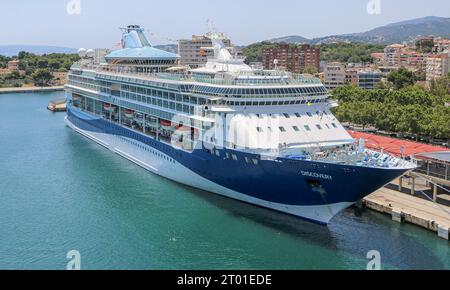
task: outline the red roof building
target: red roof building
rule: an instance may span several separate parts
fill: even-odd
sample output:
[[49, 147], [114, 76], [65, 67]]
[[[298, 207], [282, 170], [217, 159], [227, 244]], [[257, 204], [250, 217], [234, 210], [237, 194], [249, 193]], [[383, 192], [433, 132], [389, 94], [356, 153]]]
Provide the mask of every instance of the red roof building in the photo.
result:
[[450, 151], [450, 150], [444, 147], [430, 145], [417, 142], [409, 141], [393, 138], [387, 137], [366, 133], [357, 132], [353, 131], [348, 131], [353, 138], [358, 139], [364, 139], [366, 142], [366, 147], [370, 149], [383, 150], [394, 155], [399, 156], [407, 156], [419, 154], [423, 153], [438, 152]]

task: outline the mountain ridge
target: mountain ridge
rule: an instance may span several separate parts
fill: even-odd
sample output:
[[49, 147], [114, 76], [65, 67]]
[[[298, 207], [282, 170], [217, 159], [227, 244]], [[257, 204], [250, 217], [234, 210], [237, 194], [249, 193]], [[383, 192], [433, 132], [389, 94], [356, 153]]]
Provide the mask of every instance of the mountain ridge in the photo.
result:
[[450, 18], [446, 17], [427, 16], [425, 17], [401, 21], [374, 28], [365, 32], [334, 35], [309, 39], [298, 35], [286, 36], [272, 39], [266, 41], [273, 42], [300, 43], [316, 44], [338, 42], [361, 42], [371, 44], [389, 44], [407, 41], [411, 41], [421, 36], [426, 36], [430, 35], [446, 37], [450, 36]]

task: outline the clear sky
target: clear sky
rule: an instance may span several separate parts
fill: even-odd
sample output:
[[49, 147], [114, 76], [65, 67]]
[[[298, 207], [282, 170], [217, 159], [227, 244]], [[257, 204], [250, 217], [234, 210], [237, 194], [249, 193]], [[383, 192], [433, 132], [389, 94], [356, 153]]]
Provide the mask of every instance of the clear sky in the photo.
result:
[[[450, 0], [270, 0], [96, 0], [1, 0], [0, 7], [2, 12], [0, 18], [1, 31], [0, 36], [0, 45], [15, 44], [53, 45], [77, 48], [82, 47], [94, 48], [99, 47], [112, 47], [120, 41], [120, 33], [118, 28], [130, 24], [139, 24], [145, 27], [148, 33], [152, 33], [151, 39], [154, 44], [170, 43], [170, 40], [189, 37], [193, 34], [203, 34], [207, 29], [206, 23], [209, 18], [218, 30], [226, 33], [235, 44], [241, 45], [272, 38], [289, 35], [301, 35], [308, 38], [345, 33], [360, 32], [398, 21], [427, 16], [439, 16], [450, 17]], [[380, 14], [368, 14], [367, 5], [370, 1], [381, 2]], [[72, 1], [81, 3], [80, 15], [75, 5], [68, 14], [67, 4]]]

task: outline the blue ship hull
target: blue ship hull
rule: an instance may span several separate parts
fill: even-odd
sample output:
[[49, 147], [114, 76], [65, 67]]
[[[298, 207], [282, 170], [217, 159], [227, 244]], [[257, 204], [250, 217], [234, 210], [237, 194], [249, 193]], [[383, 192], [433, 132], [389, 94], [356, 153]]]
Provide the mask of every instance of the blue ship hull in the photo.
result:
[[[191, 153], [175, 148], [141, 133], [128, 128], [68, 106], [67, 120], [77, 128], [85, 132], [113, 135], [131, 140], [149, 147], [169, 157], [182, 166], [204, 179], [224, 189], [241, 194], [250, 198], [239, 198], [240, 200], [268, 207], [279, 211], [283, 211], [318, 223], [325, 224], [339, 211], [360, 200], [399, 176], [405, 173], [406, 169], [392, 169], [361, 167], [283, 158], [278, 158], [274, 160], [261, 160], [259, 155], [243, 152], [237, 150], [217, 148], [218, 154], [213, 154], [206, 148], [196, 149]], [[327, 210], [327, 206], [331, 212], [324, 218], [315, 218], [298, 212], [293, 213], [291, 209], [314, 208]], [[225, 158], [227, 153], [236, 155], [237, 159]], [[264, 204], [252, 202], [252, 200], [264, 201]], [[256, 164], [247, 160], [258, 159]]]

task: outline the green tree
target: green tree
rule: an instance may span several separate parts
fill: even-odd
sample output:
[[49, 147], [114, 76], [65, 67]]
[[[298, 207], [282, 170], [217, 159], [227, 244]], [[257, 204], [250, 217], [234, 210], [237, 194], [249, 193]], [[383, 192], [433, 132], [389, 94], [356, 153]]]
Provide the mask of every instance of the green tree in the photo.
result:
[[261, 42], [259, 43], [251, 44], [243, 49], [243, 54], [246, 58], [246, 63], [257, 62], [261, 62], [262, 60], [262, 53], [265, 48], [274, 48], [278, 47], [278, 43], [265, 42]]
[[60, 69], [61, 65], [61, 63], [57, 60], [54, 59], [50, 60], [48, 64], [49, 68], [53, 71], [56, 71]]
[[394, 132], [415, 136], [416, 138], [423, 137], [434, 139], [439, 139], [448, 140], [450, 136], [450, 109], [444, 106], [445, 102], [450, 102], [450, 95], [447, 94], [442, 97], [433, 94], [419, 86], [411, 86], [398, 90], [380, 87], [375, 90], [363, 90], [357, 87], [351, 86], [345, 86], [336, 89], [332, 92], [334, 97], [339, 101], [340, 106], [334, 110], [338, 119], [365, 127], [368, 125], [372, 125], [379, 129]]
[[448, 76], [446, 76], [442, 77], [436, 80], [432, 80], [430, 83], [430, 92], [435, 95], [438, 96], [442, 97], [449, 94], [450, 82], [450, 72]]
[[417, 51], [424, 53], [430, 53], [433, 51], [434, 47], [434, 41], [431, 39], [427, 40], [418, 40], [416, 43], [416, 47]]
[[318, 73], [318, 71], [317, 67], [316, 67], [312, 65], [309, 65], [305, 67], [304, 72], [305, 74], [309, 74], [313, 75], [317, 73]]
[[42, 86], [48, 86], [51, 80], [54, 78], [50, 71], [47, 69], [38, 69], [32, 74], [32, 78], [34, 81], [35, 85]]
[[331, 44], [322, 44], [318, 46], [321, 52], [321, 60], [332, 62], [336, 61], [339, 62], [350, 63], [348, 62], [358, 63], [362, 62], [365, 63], [369, 63], [374, 62], [370, 54], [377, 52], [383, 52], [384, 46], [380, 45], [374, 45], [359, 43], [335, 43]]
[[414, 85], [416, 81], [416, 78], [413, 72], [409, 71], [406, 68], [402, 67], [389, 73], [387, 80], [393, 84], [396, 89], [400, 89], [405, 88], [405, 87]]
[[31, 53], [23, 51], [20, 51], [18, 54], [18, 59], [21, 60], [25, 59], [33, 54], [31, 54]]
[[17, 71], [14, 71], [10, 72], [4, 75], [4, 79], [7, 80], [15, 80], [21, 78], [21, 76], [19, 72]]
[[48, 66], [48, 60], [46, 59], [39, 59], [37, 62], [38, 69], [39, 68], [47, 68]]

